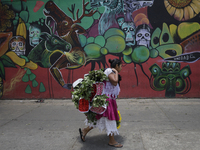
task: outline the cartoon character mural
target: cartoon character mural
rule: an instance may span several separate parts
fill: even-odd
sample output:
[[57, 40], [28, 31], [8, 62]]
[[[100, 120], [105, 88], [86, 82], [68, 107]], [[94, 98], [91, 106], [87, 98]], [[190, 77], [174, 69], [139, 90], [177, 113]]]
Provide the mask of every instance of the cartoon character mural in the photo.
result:
[[13, 36], [10, 41], [9, 44], [9, 46], [10, 50], [11, 50], [17, 54], [19, 56], [25, 55], [26, 49], [26, 44], [25, 39], [21, 36]]
[[150, 47], [151, 34], [151, 30], [149, 26], [147, 24], [144, 24], [137, 26], [136, 31], [136, 39], [137, 45], [143, 45], [147, 47]]
[[152, 65], [149, 69], [150, 70], [152, 75], [151, 74], [150, 84], [152, 89], [159, 91], [165, 90], [165, 97], [169, 97], [171, 98], [176, 96], [176, 94], [185, 94], [190, 91], [191, 85], [191, 81], [189, 77], [191, 73], [191, 71], [189, 65], [185, 66], [184, 68], [180, 69], [180, 63], [172, 62], [165, 62], [162, 64], [162, 68], [161, 68], [156, 64]]
[[[84, 0], [83, 1], [83, 13], [79, 18], [78, 15], [79, 9], [77, 10], [76, 15], [76, 20], [74, 20], [67, 15], [52, 1], [47, 2], [45, 5], [45, 9], [44, 13], [46, 17], [49, 17], [55, 20], [56, 25], [55, 29], [60, 37], [71, 45], [71, 49], [65, 53], [62, 54], [52, 65], [50, 69], [50, 71], [53, 76], [59, 84], [63, 87], [67, 89], [71, 89], [72, 84], [65, 84], [61, 73], [59, 70], [63, 68], [67, 68], [69, 69], [73, 68], [77, 68], [85, 64], [85, 53], [82, 48], [78, 38], [78, 34], [82, 34], [85, 33], [85, 29], [76, 23], [80, 23], [82, 18], [85, 16], [92, 16], [96, 11], [91, 10], [87, 15], [85, 12], [85, 8], [89, 3], [90, 2], [84, 3]], [[72, 10], [73, 15], [74, 17], [74, 10]]]
[[135, 44], [135, 26], [133, 22], [123, 22], [121, 26], [122, 31], [125, 33], [126, 39], [125, 37], [126, 43], [126, 45], [129, 46], [134, 46]]
[[101, 6], [105, 7], [104, 13], [102, 15], [99, 21], [98, 27], [99, 35], [103, 35], [107, 29], [113, 25], [114, 24], [116, 24], [116, 15], [120, 15], [118, 14], [123, 13], [123, 0], [105, 0], [107, 1], [101, 0], [90, 0], [90, 3], [92, 8], [101, 7]]
[[37, 24], [32, 24], [34, 25], [30, 25], [29, 30], [29, 39], [30, 45], [34, 47], [35, 46], [38, 44], [39, 44], [41, 32], [41, 27]]

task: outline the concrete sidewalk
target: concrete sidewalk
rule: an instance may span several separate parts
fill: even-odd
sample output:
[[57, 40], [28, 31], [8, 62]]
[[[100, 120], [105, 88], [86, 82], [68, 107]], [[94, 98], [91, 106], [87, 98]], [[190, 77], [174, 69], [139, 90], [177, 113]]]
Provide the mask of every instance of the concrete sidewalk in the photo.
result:
[[[88, 133], [86, 138], [86, 142], [81, 142], [78, 129], [85, 127], [84, 122], [85, 118], [84, 114], [79, 113], [71, 100], [45, 100], [44, 103], [37, 103], [33, 100], [0, 100], [0, 150], [95, 150], [105, 150], [116, 149], [107, 145], [108, 141], [108, 138], [105, 131], [101, 133], [97, 128]], [[124, 145], [121, 149], [126, 150], [200, 150], [200, 99], [117, 99], [118, 108], [121, 112], [122, 118], [121, 128], [119, 129], [120, 135], [116, 136], [116, 140]]]

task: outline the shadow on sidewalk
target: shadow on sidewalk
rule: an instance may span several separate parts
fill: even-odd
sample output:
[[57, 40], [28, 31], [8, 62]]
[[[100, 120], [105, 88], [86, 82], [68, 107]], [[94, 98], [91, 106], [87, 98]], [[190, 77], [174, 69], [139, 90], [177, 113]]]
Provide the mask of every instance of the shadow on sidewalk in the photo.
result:
[[[80, 138], [79, 137], [79, 142], [81, 142], [82, 144], [82, 146], [80, 150], [100, 150], [105, 149], [103, 150], [115, 148], [108, 145], [109, 137], [105, 134], [100, 134], [98, 135], [92, 136], [88, 135], [86, 138], [86, 141], [84, 142], [82, 142]], [[115, 135], [115, 140], [120, 143], [123, 144], [125, 140], [124, 137], [120, 136], [122, 135], [117, 135], [116, 137]]]

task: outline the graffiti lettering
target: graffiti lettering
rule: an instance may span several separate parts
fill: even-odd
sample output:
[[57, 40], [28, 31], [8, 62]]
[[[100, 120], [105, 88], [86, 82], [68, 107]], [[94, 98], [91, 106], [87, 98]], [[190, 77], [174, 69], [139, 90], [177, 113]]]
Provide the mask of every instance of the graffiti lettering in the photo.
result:
[[165, 60], [170, 61], [185, 62], [193, 62], [197, 61], [200, 57], [200, 52], [195, 52], [191, 53], [179, 55], [175, 57], [166, 58]]

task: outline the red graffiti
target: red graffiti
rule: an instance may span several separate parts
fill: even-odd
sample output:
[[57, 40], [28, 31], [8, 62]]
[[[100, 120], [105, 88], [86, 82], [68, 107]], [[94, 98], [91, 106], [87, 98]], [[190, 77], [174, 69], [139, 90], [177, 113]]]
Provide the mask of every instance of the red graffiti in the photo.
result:
[[[36, 4], [33, 10], [35, 12], [37, 12], [44, 4], [44, 2], [42, 1], [36, 1]], [[25, 1], [27, 0], [23, 0]]]

